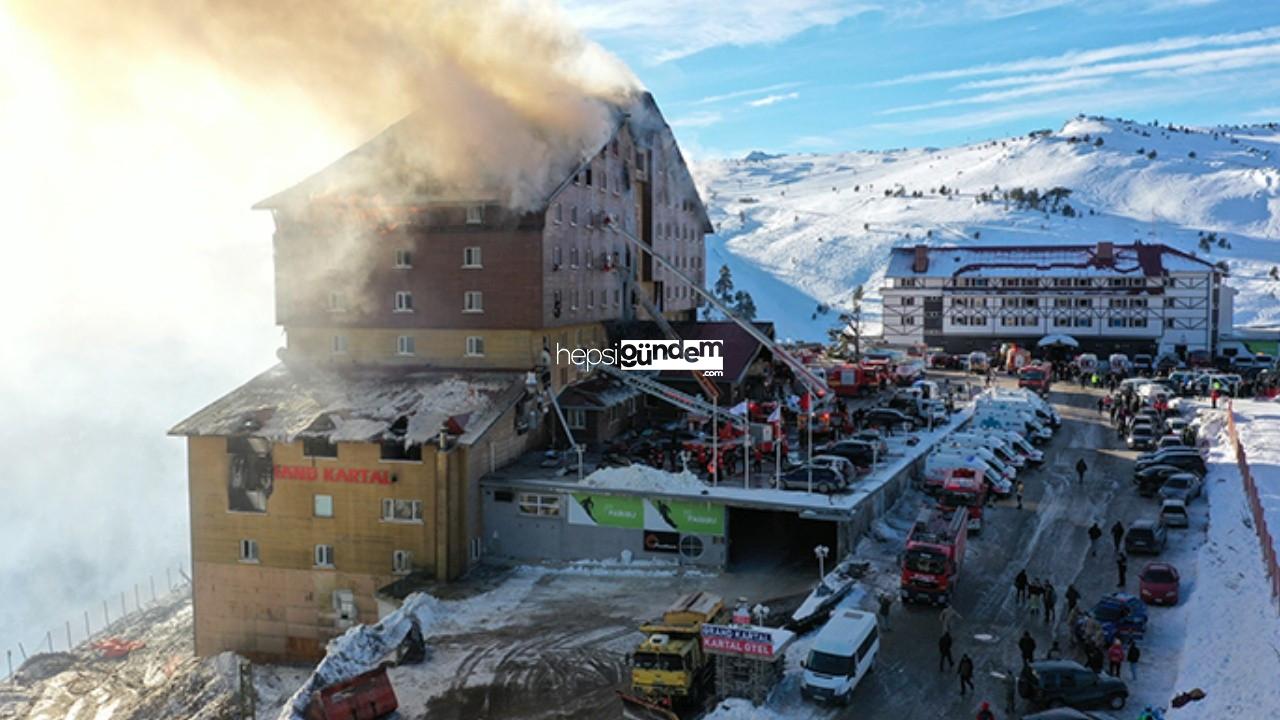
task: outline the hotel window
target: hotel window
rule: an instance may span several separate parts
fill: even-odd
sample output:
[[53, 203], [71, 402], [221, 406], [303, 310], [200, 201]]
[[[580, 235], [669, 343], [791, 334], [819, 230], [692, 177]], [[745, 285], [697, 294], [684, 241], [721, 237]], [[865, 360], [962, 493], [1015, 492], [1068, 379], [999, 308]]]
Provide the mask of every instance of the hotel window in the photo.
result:
[[576, 226], [578, 221], [578, 210], [576, 206], [572, 206], [570, 210], [570, 224]]
[[911, 316], [907, 316], [902, 318], [902, 325], [915, 325], [915, 317]]
[[396, 250], [395, 255], [394, 268], [399, 269], [407, 269], [412, 267], [411, 260], [411, 252], [408, 250]]
[[562, 263], [562, 251], [561, 246], [557, 245], [553, 247], [552, 257], [553, 269], [557, 269]]
[[463, 312], [468, 313], [483, 313], [483, 295], [481, 291], [464, 291], [464, 307]]
[[412, 570], [412, 552], [405, 550], [393, 550], [392, 567], [393, 574], [402, 575], [409, 574]]
[[569, 259], [569, 265], [574, 268], [578, 267], [579, 261], [579, 250], [576, 245], [570, 248]]
[[906, 306], [913, 306], [915, 303], [915, 297], [902, 297], [900, 303], [901, 305]]
[[408, 313], [413, 311], [413, 302], [411, 292], [405, 291], [396, 291], [394, 298], [394, 312]]
[[314, 561], [316, 567], [325, 568], [334, 568], [334, 549], [332, 545], [322, 544], [317, 544], [314, 548]]
[[466, 220], [467, 224], [480, 224], [483, 222], [484, 208], [482, 205], [473, 205], [467, 207], [466, 214]]
[[242, 539], [239, 543], [239, 561], [245, 563], [255, 563], [259, 562], [259, 548], [256, 540], [248, 539]]
[[346, 335], [333, 335], [331, 339], [331, 353], [337, 355], [345, 354], [348, 350], [348, 343]]
[[422, 513], [422, 502], [418, 500], [408, 500], [384, 498], [381, 502], [381, 520], [388, 522], [421, 523], [423, 518]]
[[328, 310], [331, 312], [344, 312], [346, 309], [346, 305], [345, 298], [341, 292], [330, 292], [328, 296]]
[[560, 517], [560, 496], [534, 493], [521, 493], [518, 497], [518, 511], [524, 515], [543, 517]]
[[478, 268], [482, 267], [481, 258], [481, 248], [473, 246], [464, 248], [463, 268]]
[[589, 165], [585, 170], [584, 175], [584, 179], [586, 187], [591, 187], [593, 183], [593, 173], [592, 169]]
[[587, 247], [584, 252], [585, 260], [585, 266], [588, 268], [593, 268], [594, 258], [594, 254], [591, 248]]
[[566, 420], [569, 428], [575, 430], [582, 430], [586, 429], [586, 414], [584, 410], [580, 409], [565, 409]]
[[397, 337], [396, 351], [398, 355], [405, 356], [413, 356], [415, 353], [415, 341], [413, 336], [402, 335]]
[[1176, 321], [1174, 318], [1166, 318], [1164, 323], [1166, 328], [1171, 328], [1175, 327]]
[[303, 453], [304, 457], [314, 458], [336, 459], [338, 456], [337, 444], [324, 437], [307, 437], [302, 439]]
[[324, 495], [318, 494], [313, 496], [313, 512], [315, 517], [328, 518], [332, 518], [334, 514], [333, 497], [330, 495]]
[[558, 224], [562, 222], [563, 215], [562, 211], [562, 207], [560, 203], [556, 203], [554, 207], [554, 222]]
[[468, 336], [466, 339], [466, 345], [465, 354], [469, 357], [483, 357], [485, 353], [483, 336]]
[[594, 289], [588, 289], [587, 294], [587, 308], [594, 308]]
[[380, 441], [380, 460], [398, 462], [421, 462], [422, 446], [417, 444], [407, 445], [403, 440], [397, 439]]
[[1167, 297], [1164, 300], [1164, 307], [1169, 308], [1177, 308], [1177, 303], [1175, 298]]
[[1093, 323], [1091, 317], [1077, 317], [1075, 320], [1075, 326], [1087, 328], [1092, 327]]

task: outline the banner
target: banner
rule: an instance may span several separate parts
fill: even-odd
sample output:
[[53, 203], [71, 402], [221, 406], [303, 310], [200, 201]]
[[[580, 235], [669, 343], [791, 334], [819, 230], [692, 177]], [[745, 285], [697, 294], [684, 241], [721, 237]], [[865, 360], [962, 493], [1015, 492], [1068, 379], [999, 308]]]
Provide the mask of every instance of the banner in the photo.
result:
[[645, 512], [642, 499], [634, 497], [572, 493], [568, 519], [570, 524], [623, 528], [628, 529], [642, 529], [645, 524]]
[[768, 630], [751, 626], [720, 625], [704, 624], [701, 629], [703, 647], [709, 651], [729, 652], [768, 658], [773, 657], [776, 651], [773, 633]]
[[721, 536], [725, 535], [725, 506], [707, 502], [658, 499], [644, 499], [644, 528], [649, 530], [672, 531], [687, 535], [693, 534]]

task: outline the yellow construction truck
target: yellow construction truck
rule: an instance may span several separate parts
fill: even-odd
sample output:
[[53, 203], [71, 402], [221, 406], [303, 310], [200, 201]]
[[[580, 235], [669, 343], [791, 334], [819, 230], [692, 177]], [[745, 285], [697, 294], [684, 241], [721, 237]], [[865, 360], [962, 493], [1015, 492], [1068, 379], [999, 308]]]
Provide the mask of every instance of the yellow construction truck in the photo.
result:
[[638, 629], [646, 635], [631, 654], [631, 695], [621, 694], [624, 701], [654, 709], [681, 710], [701, 706], [711, 685], [713, 665], [702, 645], [701, 634], [703, 624], [723, 622], [727, 617], [727, 612], [720, 597], [706, 592], [693, 592], [681, 596], [664, 612], [660, 620], [642, 624]]

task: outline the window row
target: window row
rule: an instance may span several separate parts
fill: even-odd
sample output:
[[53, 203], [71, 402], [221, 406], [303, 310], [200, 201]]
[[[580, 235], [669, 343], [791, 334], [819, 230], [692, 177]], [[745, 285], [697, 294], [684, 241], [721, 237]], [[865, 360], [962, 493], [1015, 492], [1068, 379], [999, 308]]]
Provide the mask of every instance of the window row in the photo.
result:
[[[395, 340], [394, 353], [399, 356], [411, 357], [416, 355], [416, 338], [411, 335], [398, 335]], [[464, 355], [470, 357], [483, 357], [485, 353], [485, 342], [483, 336], [467, 336], [465, 340]], [[339, 356], [349, 353], [349, 342], [346, 335], [336, 334], [331, 337], [331, 354]], [[482, 312], [478, 303], [475, 310], [468, 310], [468, 312]]]
[[[463, 248], [462, 269], [482, 268], [482, 252], [480, 246], [469, 246]], [[399, 249], [394, 251], [393, 269], [412, 269], [413, 254], [411, 250], [405, 249]]]
[[[411, 291], [395, 291], [392, 306], [394, 313], [413, 313], [415, 307], [413, 295]], [[481, 291], [465, 291], [463, 295], [462, 312], [469, 313], [483, 313], [483, 295]], [[345, 296], [342, 292], [333, 291], [329, 293], [328, 308], [330, 312], [344, 312], [348, 309]]]
[[[322, 569], [337, 569], [335, 547], [330, 544], [315, 544], [313, 550], [313, 566]], [[390, 567], [393, 574], [409, 574], [413, 568], [413, 553], [408, 550], [393, 550]], [[260, 562], [260, 551], [258, 542], [254, 539], [241, 539], [239, 543], [239, 560], [243, 563], [255, 564]]]

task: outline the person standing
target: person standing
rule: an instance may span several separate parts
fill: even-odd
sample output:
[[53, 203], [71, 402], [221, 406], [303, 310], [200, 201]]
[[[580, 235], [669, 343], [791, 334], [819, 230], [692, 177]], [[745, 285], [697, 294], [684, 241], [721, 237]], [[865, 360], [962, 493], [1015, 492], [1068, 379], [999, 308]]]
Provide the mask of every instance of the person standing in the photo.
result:
[[966, 654], [963, 654], [958, 664], [958, 673], [960, 680], [960, 693], [962, 697], [965, 695], [966, 687], [972, 692], [975, 688], [972, 680], [974, 668], [972, 659]]
[[1140, 659], [1141, 653], [1135, 642], [1131, 641], [1128, 649], [1126, 658], [1129, 664], [1132, 680], [1136, 680], [1136, 667]]
[[1059, 642], [1057, 640], [1053, 640], [1051, 646], [1047, 652], [1046, 659], [1051, 660], [1062, 660], [1062, 653]]
[[990, 708], [990, 703], [985, 701], [981, 705], [978, 713], [975, 717], [975, 720], [996, 720], [996, 717]]
[[945, 630], [939, 639], [938, 644], [940, 656], [939, 661], [939, 672], [943, 672], [946, 667], [952, 667], [955, 665], [951, 652], [953, 641], [951, 634]]
[[1113, 641], [1107, 652], [1108, 666], [1108, 674], [1114, 677], [1119, 677], [1122, 663], [1125, 658], [1125, 652], [1121, 640], [1117, 637]]
[[1084, 480], [1084, 477], [1088, 467], [1086, 462], [1082, 456], [1074, 466], [1078, 476], [1078, 484], [1083, 484]]
[[1117, 575], [1118, 579], [1117, 583], [1117, 587], [1122, 588], [1126, 585], [1127, 559], [1124, 553], [1120, 552], [1117, 556], [1116, 562], [1117, 564]]
[[1039, 615], [1040, 608], [1043, 598], [1043, 589], [1039, 579], [1035, 579], [1028, 585], [1029, 606], [1031, 615], [1034, 617]]
[[1023, 501], [1024, 483], [1020, 479], [1016, 484], [1015, 491], [1017, 506], [1019, 510], [1023, 509]]
[[888, 593], [881, 593], [879, 596], [879, 612], [881, 620], [881, 625], [883, 631], [890, 631], [890, 612], [893, 601], [893, 597]]
[[1034, 639], [1028, 631], [1024, 630], [1023, 636], [1019, 640], [1018, 645], [1024, 664], [1030, 664], [1034, 659], [1034, 654], [1036, 647], [1036, 643]]
[[1016, 709], [1016, 703], [1018, 678], [1018, 674], [1011, 668], [1006, 668], [1004, 679], [1005, 697], [1005, 711], [1012, 717]]
[[1080, 598], [1080, 592], [1073, 586], [1075, 585], [1070, 583], [1065, 593], [1065, 597], [1067, 604], [1068, 613], [1075, 609]]
[[948, 605], [940, 613], [940, 619], [942, 626], [943, 633], [949, 633], [954, 622], [964, 618], [954, 608]]
[[1016, 597], [1017, 602], [1020, 606], [1027, 598], [1027, 592], [1028, 578], [1025, 568], [1015, 576], [1014, 583], [1017, 592]]
[[1112, 535], [1115, 552], [1119, 553], [1121, 548], [1121, 544], [1125, 534], [1125, 529], [1122, 523], [1118, 519], [1111, 528], [1111, 535]]
[[1096, 543], [1103, 533], [1096, 521], [1095, 521], [1088, 530], [1090, 553], [1091, 556], [1096, 556]]
[[1049, 624], [1056, 619], [1056, 590], [1050, 582], [1046, 580], [1043, 585], [1044, 599], [1045, 624]]

